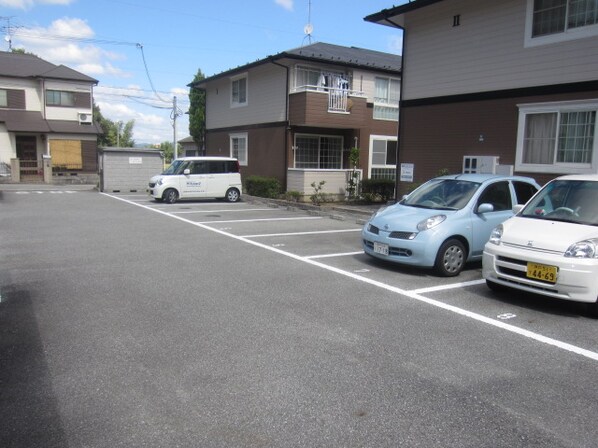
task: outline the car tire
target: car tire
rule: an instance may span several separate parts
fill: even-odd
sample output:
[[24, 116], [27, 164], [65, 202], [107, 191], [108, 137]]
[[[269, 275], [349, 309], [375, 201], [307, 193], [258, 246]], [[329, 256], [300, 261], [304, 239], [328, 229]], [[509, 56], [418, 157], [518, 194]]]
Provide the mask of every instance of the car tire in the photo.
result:
[[170, 204], [174, 204], [178, 199], [178, 192], [174, 189], [171, 188], [166, 190], [163, 194], [163, 199], [165, 203]]
[[238, 189], [234, 188], [230, 188], [226, 191], [225, 200], [228, 202], [236, 202], [240, 200], [240, 193]]
[[465, 248], [462, 242], [456, 239], [449, 239], [442, 244], [438, 252], [435, 263], [435, 270], [441, 275], [445, 277], [451, 277], [459, 275], [465, 265], [466, 257], [466, 253]]

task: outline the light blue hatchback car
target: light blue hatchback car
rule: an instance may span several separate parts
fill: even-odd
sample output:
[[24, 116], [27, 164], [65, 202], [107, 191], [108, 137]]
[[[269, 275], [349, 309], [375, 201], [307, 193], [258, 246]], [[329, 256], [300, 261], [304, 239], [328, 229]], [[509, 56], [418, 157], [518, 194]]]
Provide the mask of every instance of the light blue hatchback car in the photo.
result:
[[512, 207], [517, 204], [525, 204], [541, 187], [530, 177], [481, 174], [460, 174], [439, 177], [426, 182], [396, 204], [379, 209], [365, 225], [362, 231], [363, 246], [365, 253], [377, 258], [402, 264], [424, 267], [434, 267], [441, 276], [457, 276], [468, 262], [481, 259], [484, 246], [488, 240], [491, 232], [496, 226], [513, 215]]

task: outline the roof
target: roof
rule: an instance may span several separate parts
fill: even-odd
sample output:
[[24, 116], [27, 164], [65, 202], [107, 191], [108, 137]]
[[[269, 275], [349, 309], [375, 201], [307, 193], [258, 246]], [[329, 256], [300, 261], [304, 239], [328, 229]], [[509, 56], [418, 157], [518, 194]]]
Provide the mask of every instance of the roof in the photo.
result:
[[314, 43], [314, 44], [285, 51], [245, 65], [212, 76], [205, 79], [188, 85], [190, 87], [200, 86], [210, 81], [223, 77], [229, 76], [235, 73], [245, 71], [250, 68], [284, 59], [289, 59], [319, 62], [335, 65], [341, 65], [356, 68], [360, 68], [395, 74], [400, 73], [402, 61], [399, 55], [354, 47], [347, 47], [324, 43]]
[[77, 71], [63, 65], [56, 65], [42, 59], [34, 55], [8, 52], [0, 52], [0, 76], [23, 78], [32, 78], [55, 79], [87, 82], [97, 84], [97, 80]]
[[363, 19], [366, 21], [394, 27], [402, 27], [404, 22], [397, 17], [412, 11], [426, 7], [444, 0], [410, 0], [409, 3], [399, 6], [395, 6], [367, 16]]
[[13, 132], [61, 133], [80, 134], [96, 135], [101, 134], [102, 130], [98, 126], [96, 122], [90, 125], [79, 124], [77, 121], [59, 120], [45, 120], [40, 111], [10, 110], [0, 110], [0, 123], [4, 123], [8, 131]]

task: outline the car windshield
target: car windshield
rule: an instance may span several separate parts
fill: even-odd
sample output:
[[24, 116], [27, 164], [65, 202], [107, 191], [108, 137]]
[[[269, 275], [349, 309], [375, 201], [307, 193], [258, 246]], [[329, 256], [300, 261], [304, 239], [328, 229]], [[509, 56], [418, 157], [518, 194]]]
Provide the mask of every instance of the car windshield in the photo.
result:
[[556, 180], [547, 184], [524, 208], [520, 213], [520, 216], [531, 218], [577, 223], [598, 226], [598, 182], [579, 180]]
[[164, 175], [170, 175], [179, 174], [183, 172], [188, 163], [187, 162], [187, 161], [182, 160], [178, 159], [174, 161], [173, 161], [171, 165], [161, 174]]
[[444, 210], [456, 210], [464, 208], [480, 185], [479, 183], [455, 179], [434, 179], [424, 184], [415, 190], [400, 202], [403, 205], [415, 207]]

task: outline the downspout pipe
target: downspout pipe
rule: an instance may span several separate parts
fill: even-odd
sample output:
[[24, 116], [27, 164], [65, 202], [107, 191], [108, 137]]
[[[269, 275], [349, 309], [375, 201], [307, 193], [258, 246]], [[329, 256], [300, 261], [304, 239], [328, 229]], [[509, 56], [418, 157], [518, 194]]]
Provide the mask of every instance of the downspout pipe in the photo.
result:
[[288, 177], [289, 160], [288, 157], [288, 147], [290, 127], [289, 116], [289, 90], [290, 86], [289, 71], [289, 67], [283, 64], [278, 63], [273, 57], [269, 59], [271, 63], [285, 69], [286, 75], [285, 103], [285, 116], [284, 120], [286, 123], [284, 134], [285, 135], [284, 140], [284, 159], [285, 163], [284, 172], [284, 184], [285, 192], [287, 187]]
[[407, 37], [406, 29], [400, 25], [394, 22], [387, 17], [384, 20], [394, 27], [400, 29], [403, 34], [401, 54], [401, 79], [400, 84], [399, 107], [399, 118], [397, 138], [396, 157], [396, 163], [395, 192], [395, 196], [394, 200], [396, 204], [399, 200], [400, 160], [399, 158], [402, 139], [403, 127], [403, 88], [405, 76], [404, 68], [405, 64], [405, 50], [406, 46], [405, 44]]

